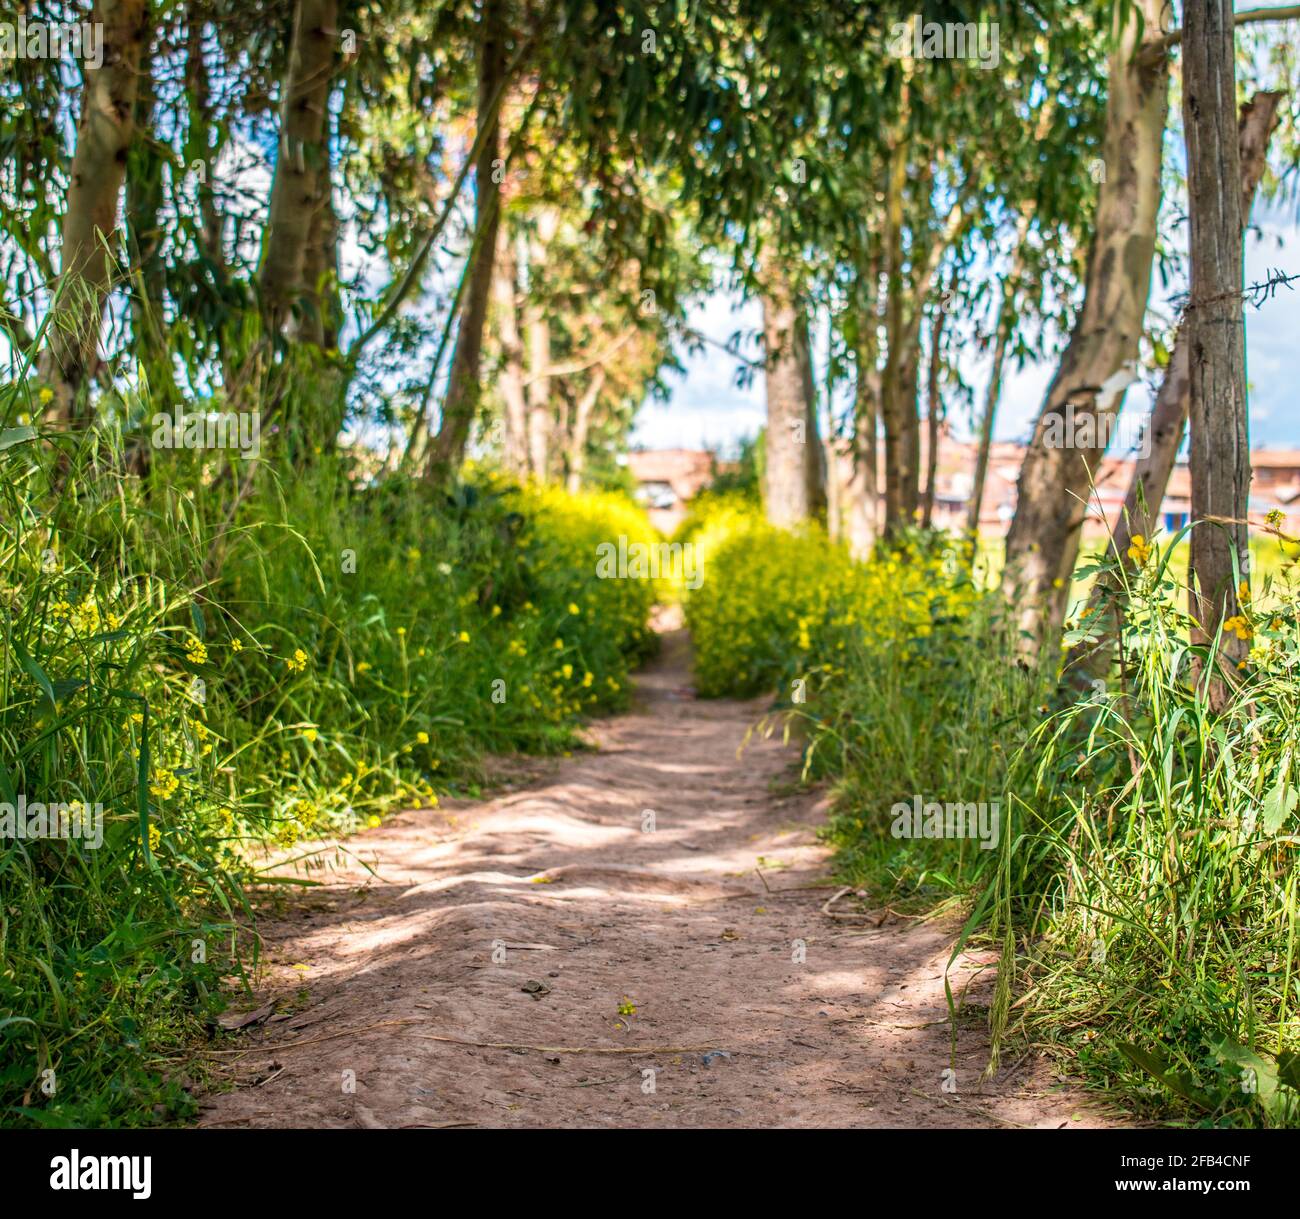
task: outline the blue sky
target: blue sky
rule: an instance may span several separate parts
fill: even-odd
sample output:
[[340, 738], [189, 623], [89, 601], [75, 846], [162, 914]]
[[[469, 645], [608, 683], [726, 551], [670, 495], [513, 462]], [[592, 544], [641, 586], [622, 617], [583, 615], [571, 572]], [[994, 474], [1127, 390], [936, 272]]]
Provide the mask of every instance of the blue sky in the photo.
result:
[[[695, 355], [678, 350], [687, 373], [670, 378], [672, 393], [669, 403], [646, 402], [639, 415], [632, 440], [647, 447], [728, 447], [743, 436], [754, 434], [764, 423], [764, 390], [761, 375], [744, 390], [735, 384], [737, 361], [711, 344]], [[1300, 448], [1300, 283], [1292, 290], [1283, 288], [1259, 309], [1246, 308], [1247, 351], [1252, 445]], [[1289, 275], [1300, 274], [1300, 231], [1293, 208], [1257, 211], [1246, 248], [1246, 282], [1260, 282], [1277, 269]], [[1017, 370], [1009, 364], [997, 429], [998, 440], [1025, 440], [1055, 366], [1054, 356]], [[759, 304], [719, 292], [701, 303], [688, 319], [691, 327], [721, 343], [736, 330], [756, 331], [760, 324]], [[961, 363], [961, 373], [981, 402], [988, 375], [989, 360], [975, 353]], [[1150, 400], [1144, 388], [1135, 386], [1128, 396], [1125, 410], [1146, 412]], [[963, 407], [952, 414], [959, 434], [967, 431], [968, 413]], [[1163, 305], [1166, 300], [1156, 280], [1152, 304]]]

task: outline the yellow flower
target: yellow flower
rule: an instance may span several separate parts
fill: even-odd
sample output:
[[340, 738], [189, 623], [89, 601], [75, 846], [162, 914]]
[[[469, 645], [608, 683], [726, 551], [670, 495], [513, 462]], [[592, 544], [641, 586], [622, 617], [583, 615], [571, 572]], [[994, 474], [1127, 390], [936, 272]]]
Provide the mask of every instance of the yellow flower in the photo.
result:
[[589, 671], [584, 673], [582, 684], [584, 688], [590, 687], [593, 683], [594, 679], [594, 675]]
[[579, 615], [581, 611], [578, 605], [571, 601], [568, 606], [568, 611], [570, 615]]
[[377, 815], [372, 815], [367, 820], [366, 824], [370, 828], [378, 828], [381, 824], [381, 818]]
[[363, 674], [369, 671], [373, 667], [370, 662], [362, 661], [356, 665], [357, 672]]
[[304, 739], [310, 743], [314, 743], [318, 738], [318, 731], [314, 728], [309, 728], [304, 730], [303, 735]]
[[1138, 566], [1144, 566], [1148, 561], [1152, 552], [1152, 547], [1141, 534], [1136, 534], [1132, 537], [1130, 546], [1127, 553], [1129, 558]]
[[1247, 641], [1252, 638], [1254, 633], [1250, 624], [1246, 618], [1240, 615], [1234, 615], [1224, 620], [1223, 629], [1225, 633], [1231, 632], [1235, 634], [1238, 640]]
[[148, 828], [149, 851], [152, 853], [156, 852], [161, 842], [161, 833], [157, 825], [151, 823]]
[[467, 644], [470, 642], [470, 636], [467, 631], [461, 630], [458, 635], [458, 640], [460, 643]]
[[565, 645], [562, 638], [556, 638], [554, 642], [554, 646], [555, 650], [563, 650]]
[[58, 601], [52, 606], [51, 613], [55, 619], [67, 620], [75, 632], [87, 634], [99, 628], [100, 614], [93, 597], [88, 595], [75, 607], [65, 600]]
[[307, 654], [300, 648], [296, 649], [292, 657], [286, 659], [285, 663], [290, 672], [302, 672], [306, 669], [308, 658]]
[[173, 772], [168, 769], [159, 769], [155, 773], [149, 789], [154, 796], [159, 799], [166, 799], [173, 795], [179, 786], [179, 781]]
[[187, 638], [186, 647], [186, 658], [191, 664], [198, 665], [206, 663], [208, 656], [206, 646], [196, 637], [191, 635]]
[[424, 731], [419, 731], [416, 735], [416, 741], [420, 744], [428, 744], [430, 739], [428, 733]]
[[566, 663], [561, 668], [561, 672], [566, 680], [571, 679], [573, 672], [573, 668], [572, 664]]
[[396, 633], [400, 637], [404, 637], [407, 632], [405, 627], [398, 627]]
[[236, 653], [242, 651], [244, 645], [238, 637], [231, 640], [231, 650]]
[[42, 406], [47, 405], [54, 399], [54, 391], [49, 387], [42, 387], [38, 393], [38, 401]]

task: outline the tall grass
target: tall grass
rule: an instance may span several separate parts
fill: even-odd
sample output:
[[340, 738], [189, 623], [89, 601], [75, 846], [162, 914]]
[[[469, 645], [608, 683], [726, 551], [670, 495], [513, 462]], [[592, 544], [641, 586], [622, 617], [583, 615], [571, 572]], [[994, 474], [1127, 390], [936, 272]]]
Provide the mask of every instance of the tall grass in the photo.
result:
[[[1123, 633], [1112, 673], [1098, 686], [1058, 680], [1053, 657], [1034, 667], [1019, 658], [996, 595], [973, 586], [950, 541], [913, 535], [857, 569], [821, 536], [774, 538], [763, 522], [732, 507], [715, 520], [705, 586], [688, 602], [702, 684], [709, 693], [775, 691], [774, 715], [796, 719], [804, 730], [806, 772], [834, 780], [833, 814], [828, 829], [844, 880], [871, 891], [872, 900], [926, 910], [957, 906], [970, 916], [966, 933], [1003, 950], [991, 1020], [995, 1061], [1008, 1038], [1029, 1038], [1144, 1112], [1178, 1123], [1300, 1125], [1297, 916], [1297, 700], [1300, 696], [1300, 607], [1295, 569], [1274, 564], [1236, 628], [1253, 648], [1225, 711], [1209, 710], [1204, 654], [1190, 647], [1177, 557], [1186, 547], [1180, 536], [1155, 549], [1124, 589]], [[927, 802], [997, 802], [1002, 816], [999, 850], [983, 850], [975, 839], [893, 837], [891, 806], [918, 797]], [[809, 676], [802, 704], [788, 693], [799, 675]], [[1071, 643], [1088, 634], [1086, 623], [1067, 636]], [[698, 536], [711, 537], [709, 521], [697, 521]]]
[[184, 1063], [254, 959], [246, 954], [249, 886], [292, 879], [263, 872], [262, 842], [311, 853], [311, 838], [368, 825], [393, 806], [435, 806], [441, 794], [478, 792], [485, 752], [519, 749], [551, 753], [572, 746], [582, 716], [624, 704], [629, 670], [653, 645], [646, 623], [655, 590], [645, 582], [596, 579], [595, 544], [625, 535], [651, 541], [654, 532], [626, 499], [520, 489], [479, 471], [445, 497], [407, 480], [370, 481], [353, 452], [319, 453], [291, 465], [273, 437], [253, 464], [225, 451], [153, 450], [140, 476], [128, 452], [141, 435], [112, 422], [142, 415], [138, 401], [104, 413], [105, 426], [85, 434], [39, 434], [28, 419], [42, 407], [42, 386], [30, 376], [0, 387], [0, 490], [5, 510], [0, 545], [0, 799], [103, 805], [104, 839], [3, 837], [0, 846], [0, 1121], [68, 1127], [181, 1120], [193, 1110]]

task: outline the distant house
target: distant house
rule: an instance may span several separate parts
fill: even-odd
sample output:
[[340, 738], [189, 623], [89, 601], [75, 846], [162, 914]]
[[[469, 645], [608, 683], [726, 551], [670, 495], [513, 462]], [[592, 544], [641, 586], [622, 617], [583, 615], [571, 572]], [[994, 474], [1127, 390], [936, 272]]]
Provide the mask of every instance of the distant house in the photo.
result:
[[671, 534], [685, 517], [689, 501], [712, 482], [718, 470], [715, 455], [708, 451], [683, 449], [635, 450], [628, 455], [628, 468], [637, 484], [636, 499], [645, 506], [653, 524], [664, 534]]
[[[1248, 517], [1258, 527], [1270, 511], [1283, 512], [1284, 530], [1300, 538], [1300, 449], [1256, 449], [1250, 453], [1253, 476]], [[937, 469], [934, 520], [936, 527], [958, 531], [965, 529], [976, 455], [976, 444], [955, 439], [946, 427], [941, 429]], [[979, 516], [981, 533], [1005, 535], [1016, 509], [1018, 480], [1026, 449], [1019, 443], [997, 442], [992, 445]], [[1084, 530], [1090, 541], [1101, 537], [1119, 522], [1134, 470], [1132, 455], [1104, 457], [1094, 476]], [[1158, 512], [1159, 527], [1166, 535], [1176, 532], [1190, 521], [1191, 481], [1187, 463], [1176, 464]], [[921, 468], [927, 468], [926, 439], [923, 429]], [[841, 475], [846, 478], [850, 468], [846, 466]]]

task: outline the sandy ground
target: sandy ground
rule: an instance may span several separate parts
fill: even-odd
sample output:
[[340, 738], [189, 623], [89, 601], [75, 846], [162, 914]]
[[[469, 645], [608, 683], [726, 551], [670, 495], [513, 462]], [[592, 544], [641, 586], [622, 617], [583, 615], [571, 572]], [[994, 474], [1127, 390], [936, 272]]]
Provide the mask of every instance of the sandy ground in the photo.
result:
[[840, 922], [826, 915], [828, 852], [814, 838], [825, 808], [791, 782], [798, 751], [775, 736], [741, 745], [764, 704], [696, 700], [689, 685], [688, 639], [674, 632], [659, 662], [642, 675], [634, 712], [595, 725], [596, 751], [533, 767], [535, 773], [490, 800], [409, 812], [347, 842], [341, 866], [312, 874], [325, 883], [263, 915], [267, 960], [257, 1001], [262, 1020], [226, 1037], [214, 1058], [218, 1088], [204, 1103], [201, 1125], [273, 1127], [1075, 1127], [1113, 1124], [1032, 1053], [982, 1082], [987, 1050], [984, 1016], [993, 976], [980, 959], [964, 958], [952, 972], [955, 992], [970, 984], [953, 1056], [942, 977], [955, 928], [882, 916]]

